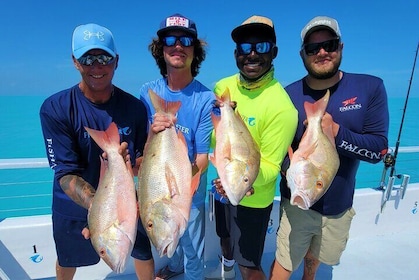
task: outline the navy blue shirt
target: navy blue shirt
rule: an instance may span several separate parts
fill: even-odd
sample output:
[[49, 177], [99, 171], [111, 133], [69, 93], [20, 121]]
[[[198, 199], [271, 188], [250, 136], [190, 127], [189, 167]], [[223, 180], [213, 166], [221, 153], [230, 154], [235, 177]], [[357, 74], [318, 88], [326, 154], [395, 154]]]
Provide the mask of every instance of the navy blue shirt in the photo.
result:
[[[326, 110], [340, 126], [335, 142], [340, 161], [340, 166], [330, 187], [323, 197], [310, 208], [324, 215], [338, 215], [352, 206], [355, 187], [355, 179], [360, 160], [375, 163], [379, 162], [388, 150], [388, 135], [389, 117], [386, 91], [383, 82], [380, 78], [368, 75], [347, 73], [343, 72], [342, 80], [330, 89], [331, 96]], [[299, 117], [298, 125], [292, 148], [296, 151], [305, 129], [303, 122], [307, 118], [303, 105], [305, 101], [312, 103], [324, 96], [326, 90], [314, 90], [308, 87], [304, 78], [291, 84], [285, 88], [298, 111]], [[290, 199], [290, 190], [287, 186], [286, 179], [283, 173], [280, 184], [281, 196]], [[285, 172], [289, 164], [288, 157], [283, 164], [282, 171]]]
[[100, 172], [100, 157], [103, 152], [85, 131], [84, 126], [98, 130], [106, 130], [112, 121], [118, 125], [121, 142], [127, 142], [132, 164], [134, 164], [136, 158], [141, 157], [147, 136], [148, 123], [147, 113], [144, 103], [132, 95], [116, 87], [111, 98], [105, 104], [96, 104], [87, 99], [77, 85], [57, 93], [47, 98], [40, 108], [40, 116], [46, 150], [50, 166], [54, 171], [52, 212], [71, 219], [86, 220], [87, 210], [73, 202], [64, 192], [59, 183], [60, 178], [71, 173], [80, 176], [94, 187], [97, 188]]

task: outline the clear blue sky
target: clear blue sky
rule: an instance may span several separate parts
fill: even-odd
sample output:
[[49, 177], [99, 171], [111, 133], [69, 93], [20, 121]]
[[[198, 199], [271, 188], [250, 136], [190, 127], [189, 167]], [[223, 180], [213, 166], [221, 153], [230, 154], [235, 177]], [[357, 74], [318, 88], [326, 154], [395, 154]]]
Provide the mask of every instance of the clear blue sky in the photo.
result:
[[[221, 78], [237, 72], [233, 55], [234, 45], [230, 36], [231, 30], [253, 14], [268, 16], [273, 19], [276, 29], [279, 54], [275, 61], [276, 77], [285, 86], [305, 75], [305, 71], [298, 53], [300, 45], [300, 30], [315, 15], [326, 15], [334, 17], [339, 21], [344, 44], [342, 70], [349, 72], [361, 72], [379, 76], [384, 80], [389, 96], [406, 96], [416, 48], [419, 38], [419, 1], [415, 0], [387, 1], [389, 0], [297, 1], [261, 0], [257, 1], [239, 0], [182, 1], [116, 0], [91, 1], [77, 0], [70, 1], [46, 0], [20, 0], [8, 1], [4, 0], [1, 5], [0, 14], [0, 28], [2, 36], [0, 47], [1, 52], [0, 73], [0, 95], [48, 95], [78, 83], [81, 77], [71, 62], [71, 38], [73, 29], [78, 25], [93, 22], [106, 26], [113, 32], [120, 57], [120, 62], [113, 82], [117, 85], [137, 96], [141, 83], [160, 77], [159, 71], [147, 47], [158, 28], [160, 21], [167, 16], [179, 12], [196, 21], [199, 37], [208, 41], [207, 58], [203, 63], [198, 79], [210, 88]], [[419, 67], [417, 64], [410, 94], [411, 97], [419, 97]]]

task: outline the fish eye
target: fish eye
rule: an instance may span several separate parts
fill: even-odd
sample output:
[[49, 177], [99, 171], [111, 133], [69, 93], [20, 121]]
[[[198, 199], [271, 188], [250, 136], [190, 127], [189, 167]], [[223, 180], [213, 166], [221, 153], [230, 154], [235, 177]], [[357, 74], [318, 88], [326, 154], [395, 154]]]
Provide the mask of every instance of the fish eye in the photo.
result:
[[244, 177], [244, 181], [245, 183], [249, 182], [249, 178], [248, 177]]
[[147, 225], [147, 229], [150, 230], [153, 228], [153, 224], [150, 220]]
[[324, 186], [323, 185], [322, 181], [317, 181], [316, 184], [316, 188], [320, 189]]

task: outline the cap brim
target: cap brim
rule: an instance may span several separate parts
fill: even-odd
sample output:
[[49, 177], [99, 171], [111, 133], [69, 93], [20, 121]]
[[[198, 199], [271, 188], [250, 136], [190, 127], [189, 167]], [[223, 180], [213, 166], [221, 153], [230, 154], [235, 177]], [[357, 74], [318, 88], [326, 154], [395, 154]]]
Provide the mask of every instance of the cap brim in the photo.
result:
[[307, 37], [313, 33], [314, 32], [320, 30], [327, 30], [331, 32], [335, 36], [339, 37], [339, 35], [330, 27], [326, 25], [320, 25], [318, 26], [312, 27], [311, 29], [307, 31], [303, 38], [302, 43], [303, 45], [306, 41]]
[[78, 59], [84, 55], [86, 53], [91, 50], [96, 49], [104, 50], [105, 51], [110, 55], [115, 58], [116, 57], [116, 53], [112, 50], [111, 49], [104, 46], [90, 45], [89, 46], [85, 46], [74, 51], [73, 50], [73, 54], [76, 59]]
[[181, 31], [193, 36], [194, 37], [196, 38], [197, 37], [197, 33], [190, 29], [178, 26], [170, 26], [161, 29], [157, 31], [157, 35], [160, 37], [165, 35], [167, 33], [171, 31]]
[[248, 36], [250, 35], [248, 34], [255, 34], [258, 36], [264, 36], [268, 39], [271, 39], [275, 44], [276, 42], [276, 37], [275, 32], [273, 28], [265, 24], [261, 23], [251, 23], [253, 24], [242, 25], [237, 27], [233, 30], [231, 34], [233, 41], [237, 43], [240, 42], [243, 37]]

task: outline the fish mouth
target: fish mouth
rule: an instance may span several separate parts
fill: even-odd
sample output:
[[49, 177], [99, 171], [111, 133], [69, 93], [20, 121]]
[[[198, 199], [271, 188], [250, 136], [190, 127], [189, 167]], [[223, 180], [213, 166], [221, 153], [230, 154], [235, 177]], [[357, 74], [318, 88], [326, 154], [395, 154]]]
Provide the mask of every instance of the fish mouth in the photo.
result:
[[169, 242], [169, 243], [162, 245], [158, 251], [159, 251], [160, 258], [166, 255], [168, 256], [169, 258], [173, 256], [175, 250], [173, 248], [173, 242]]
[[303, 210], [307, 210], [310, 208], [311, 204], [309, 198], [303, 193], [299, 192], [292, 194], [290, 201], [291, 205], [295, 205], [299, 207], [299, 208]]

